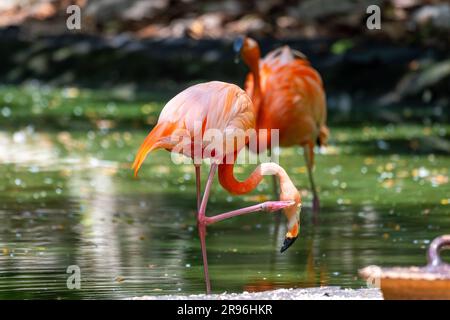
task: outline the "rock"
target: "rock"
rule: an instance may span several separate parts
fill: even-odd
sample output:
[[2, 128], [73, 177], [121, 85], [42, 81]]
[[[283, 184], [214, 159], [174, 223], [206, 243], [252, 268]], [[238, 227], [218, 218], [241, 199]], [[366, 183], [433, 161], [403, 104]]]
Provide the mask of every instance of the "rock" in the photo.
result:
[[257, 15], [247, 15], [238, 20], [228, 23], [225, 28], [226, 28], [227, 32], [236, 35], [245, 34], [262, 35], [269, 32], [271, 28], [270, 25], [265, 22], [262, 18]]
[[422, 7], [415, 11], [413, 15], [412, 20], [416, 26], [419, 26], [429, 24], [433, 27], [437, 29], [445, 30], [446, 31], [450, 30], [450, 4], [446, 3], [434, 5], [427, 5]]
[[380, 98], [379, 101], [380, 105], [387, 105], [392, 103], [396, 103], [403, 99], [414, 95], [418, 95], [428, 89], [436, 87], [441, 85], [445, 88], [450, 86], [450, 59], [433, 63], [429, 63], [430, 65], [425, 66], [418, 70], [415, 70], [404, 75], [397, 85], [394, 91], [387, 94]]
[[123, 12], [123, 18], [127, 20], [137, 20], [148, 19], [156, 17], [156, 15], [161, 14], [163, 10], [167, 8], [169, 4], [169, 0], [155, 0], [149, 1], [145, 0], [141, 0], [133, 3], [128, 9]]

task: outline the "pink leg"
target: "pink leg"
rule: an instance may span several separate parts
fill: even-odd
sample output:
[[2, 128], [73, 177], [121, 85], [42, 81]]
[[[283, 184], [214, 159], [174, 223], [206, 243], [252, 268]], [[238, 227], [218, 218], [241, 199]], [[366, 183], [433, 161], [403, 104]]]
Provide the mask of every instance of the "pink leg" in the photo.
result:
[[196, 181], [196, 185], [197, 203], [197, 213], [200, 209], [201, 201], [201, 178], [200, 169], [201, 169], [200, 165], [195, 165]]
[[308, 172], [308, 177], [310, 182], [311, 188], [313, 195], [313, 201], [312, 205], [313, 215], [313, 222], [317, 222], [317, 215], [319, 214], [320, 208], [320, 203], [319, 198], [315, 184], [312, 169], [313, 171], [313, 149], [309, 146], [305, 146], [304, 149], [305, 160]]
[[280, 210], [286, 207], [293, 205], [295, 203], [292, 201], [268, 201], [266, 202], [251, 206], [224, 213], [220, 214], [210, 217], [205, 217], [207, 226], [208, 225], [233, 217], [251, 213], [262, 211], [275, 212]]
[[198, 218], [203, 221], [205, 216], [206, 208], [209, 197], [210, 192], [213, 180], [214, 177], [217, 170], [217, 164], [212, 164], [211, 167], [206, 184], [203, 196], [198, 214]]
[[211, 167], [207, 182], [206, 183], [204, 194], [198, 211], [197, 222], [198, 229], [201, 246], [202, 256], [203, 262], [204, 274], [206, 286], [206, 291], [208, 295], [211, 291], [211, 286], [209, 276], [208, 264], [207, 257], [206, 243], [205, 239], [206, 233], [206, 222], [205, 215], [206, 207], [208, 200], [212, 183], [215, 173], [217, 169], [217, 165], [212, 163]]
[[208, 266], [206, 244], [205, 238], [206, 234], [206, 226], [232, 217], [251, 213], [261, 211], [266, 211], [273, 212], [278, 211], [293, 204], [293, 201], [269, 201], [259, 204], [224, 213], [210, 217], [205, 217], [206, 208], [212, 184], [217, 168], [217, 164], [212, 164], [201, 203], [198, 211], [197, 222], [201, 246], [205, 280], [207, 294], [211, 293], [211, 287], [210, 283]]
[[198, 222], [198, 231], [200, 239], [202, 254], [205, 281], [206, 285], [206, 293], [209, 294], [211, 293], [211, 287], [209, 275], [208, 265], [207, 256], [206, 243], [205, 239], [206, 233], [206, 225], [207, 224]]

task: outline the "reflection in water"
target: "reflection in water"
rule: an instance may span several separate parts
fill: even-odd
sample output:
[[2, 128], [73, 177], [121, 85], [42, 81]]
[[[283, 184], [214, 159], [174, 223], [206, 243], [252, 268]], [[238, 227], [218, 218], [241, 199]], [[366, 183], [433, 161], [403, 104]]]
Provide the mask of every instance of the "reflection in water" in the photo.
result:
[[[318, 246], [314, 246], [314, 241], [318, 241], [311, 239], [306, 241], [308, 242], [307, 249], [306, 270], [302, 274], [303, 266], [294, 264], [293, 266], [298, 268], [297, 272], [301, 275], [297, 281], [289, 283], [285, 283], [281, 281], [270, 281], [266, 279], [259, 279], [249, 282], [244, 286], [244, 290], [250, 292], [257, 292], [288, 287], [303, 288], [322, 286], [328, 285], [327, 269], [325, 264], [318, 263], [319, 259], [314, 258], [317, 253]], [[271, 265], [271, 271], [276, 273], [276, 265]], [[271, 255], [271, 259], [279, 255], [275, 254]]]
[[[0, 294], [0, 298], [122, 298], [144, 294], [197, 293], [204, 291], [201, 260], [195, 226], [195, 186], [192, 172], [183, 167], [171, 166], [166, 153], [155, 153], [138, 181], [132, 178], [128, 157], [136, 148], [134, 144], [119, 143], [123, 134], [38, 133], [29, 128], [16, 133], [0, 132]], [[357, 277], [357, 269], [370, 264], [398, 265], [424, 264], [424, 252], [429, 240], [442, 233], [449, 233], [450, 217], [441, 203], [447, 203], [446, 183], [439, 185], [405, 174], [421, 166], [429, 158], [417, 158], [417, 165], [400, 157], [395, 165], [405, 178], [402, 182], [403, 194], [398, 195], [382, 187], [373, 188], [378, 181], [380, 163], [391, 161], [389, 157], [369, 160], [363, 156], [340, 154], [338, 159], [332, 155], [318, 158], [318, 167], [333, 169], [316, 172], [323, 189], [323, 207], [316, 226], [311, 223], [310, 199], [305, 197], [300, 237], [290, 251], [280, 255], [278, 250], [284, 237], [284, 219], [263, 213], [240, 217], [212, 226], [208, 234], [211, 276], [214, 292], [258, 291], [283, 287], [308, 287], [324, 285], [338, 285], [346, 287], [360, 287], [366, 284]], [[255, 197], [231, 197], [223, 192], [213, 192], [210, 212], [221, 212], [255, 202]], [[295, 166], [297, 157], [293, 149], [288, 149], [281, 161], [300, 185], [308, 185], [305, 173]], [[66, 268], [73, 263], [81, 267], [81, 290], [69, 290], [66, 286]], [[448, 157], [433, 157], [433, 162], [427, 163], [427, 170], [434, 175], [446, 175], [450, 163]], [[131, 136], [126, 141], [142, 141]]]
[[6, 164], [25, 165], [30, 163], [52, 165], [50, 164], [55, 163], [58, 157], [58, 150], [55, 146], [50, 136], [45, 134], [39, 134], [35, 133], [32, 127], [28, 127], [25, 129], [17, 131], [12, 134], [0, 131], [0, 164]]
[[[75, 263], [81, 267], [85, 261], [89, 261], [88, 270], [81, 269], [83, 280], [83, 288], [86, 283], [96, 285], [92, 281], [99, 279], [114, 281], [114, 279], [121, 279], [123, 273], [120, 269], [120, 243], [118, 231], [113, 222], [113, 218], [117, 211], [117, 194], [111, 175], [106, 174], [106, 169], [111, 169], [98, 163], [92, 170], [86, 171], [76, 171], [72, 173], [69, 182], [69, 192], [73, 197], [80, 198], [82, 208], [80, 238], [84, 240], [89, 240], [76, 248], [75, 257]], [[86, 281], [85, 276], [90, 281]]]
[[314, 237], [314, 240], [308, 241], [308, 255], [306, 269], [306, 275], [304, 283], [301, 287], [309, 287], [324, 286], [328, 285], [328, 280], [329, 282], [327, 268], [326, 264], [320, 264], [320, 253], [319, 246], [314, 246], [314, 242], [320, 241], [319, 237]]

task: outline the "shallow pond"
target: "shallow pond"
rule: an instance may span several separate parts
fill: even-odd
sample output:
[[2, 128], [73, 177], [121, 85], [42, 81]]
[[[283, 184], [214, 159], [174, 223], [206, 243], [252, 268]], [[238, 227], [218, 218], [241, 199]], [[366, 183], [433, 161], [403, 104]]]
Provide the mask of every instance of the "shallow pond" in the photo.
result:
[[[204, 287], [200, 250], [195, 224], [195, 177], [192, 165], [173, 165], [166, 150], [158, 151], [147, 159], [138, 179], [134, 179], [130, 167], [134, 154], [148, 131], [143, 125], [155, 123], [163, 99], [155, 95], [145, 98], [99, 94], [72, 88], [63, 90], [1, 87], [0, 95], [0, 299], [23, 298], [124, 298], [141, 295], [185, 293], [203, 293]], [[425, 249], [434, 237], [450, 232], [450, 199], [448, 138], [449, 124], [375, 125], [331, 126], [332, 140], [326, 151], [316, 157], [316, 180], [320, 190], [322, 208], [316, 223], [312, 222], [311, 197], [301, 148], [282, 149], [280, 161], [303, 194], [302, 226], [299, 240], [284, 254], [279, 253], [285, 230], [284, 217], [277, 218], [275, 214], [261, 213], [235, 218], [209, 227], [207, 239], [211, 279], [214, 292], [256, 291], [287, 287], [307, 287], [336, 285], [354, 288], [366, 287], [366, 283], [358, 277], [357, 270], [371, 264], [386, 265], [425, 265]], [[243, 197], [230, 196], [215, 183], [208, 211], [211, 215], [272, 198], [271, 180], [267, 179], [255, 192]], [[81, 289], [67, 289], [67, 267], [77, 265], [81, 273]], [[254, 166], [246, 165], [236, 170], [239, 177], [245, 177]], [[206, 164], [203, 168], [203, 180], [207, 170]]]

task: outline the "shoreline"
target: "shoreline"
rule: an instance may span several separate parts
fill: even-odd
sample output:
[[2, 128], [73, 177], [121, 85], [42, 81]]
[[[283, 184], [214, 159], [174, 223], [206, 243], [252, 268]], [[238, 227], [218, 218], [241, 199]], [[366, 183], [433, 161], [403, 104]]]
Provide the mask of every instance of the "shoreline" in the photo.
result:
[[258, 292], [226, 293], [205, 295], [207, 294], [177, 295], [143, 296], [130, 298], [130, 300], [383, 300], [382, 291], [376, 288], [360, 289], [346, 289], [336, 286], [327, 286], [327, 287], [292, 289], [281, 289]]

